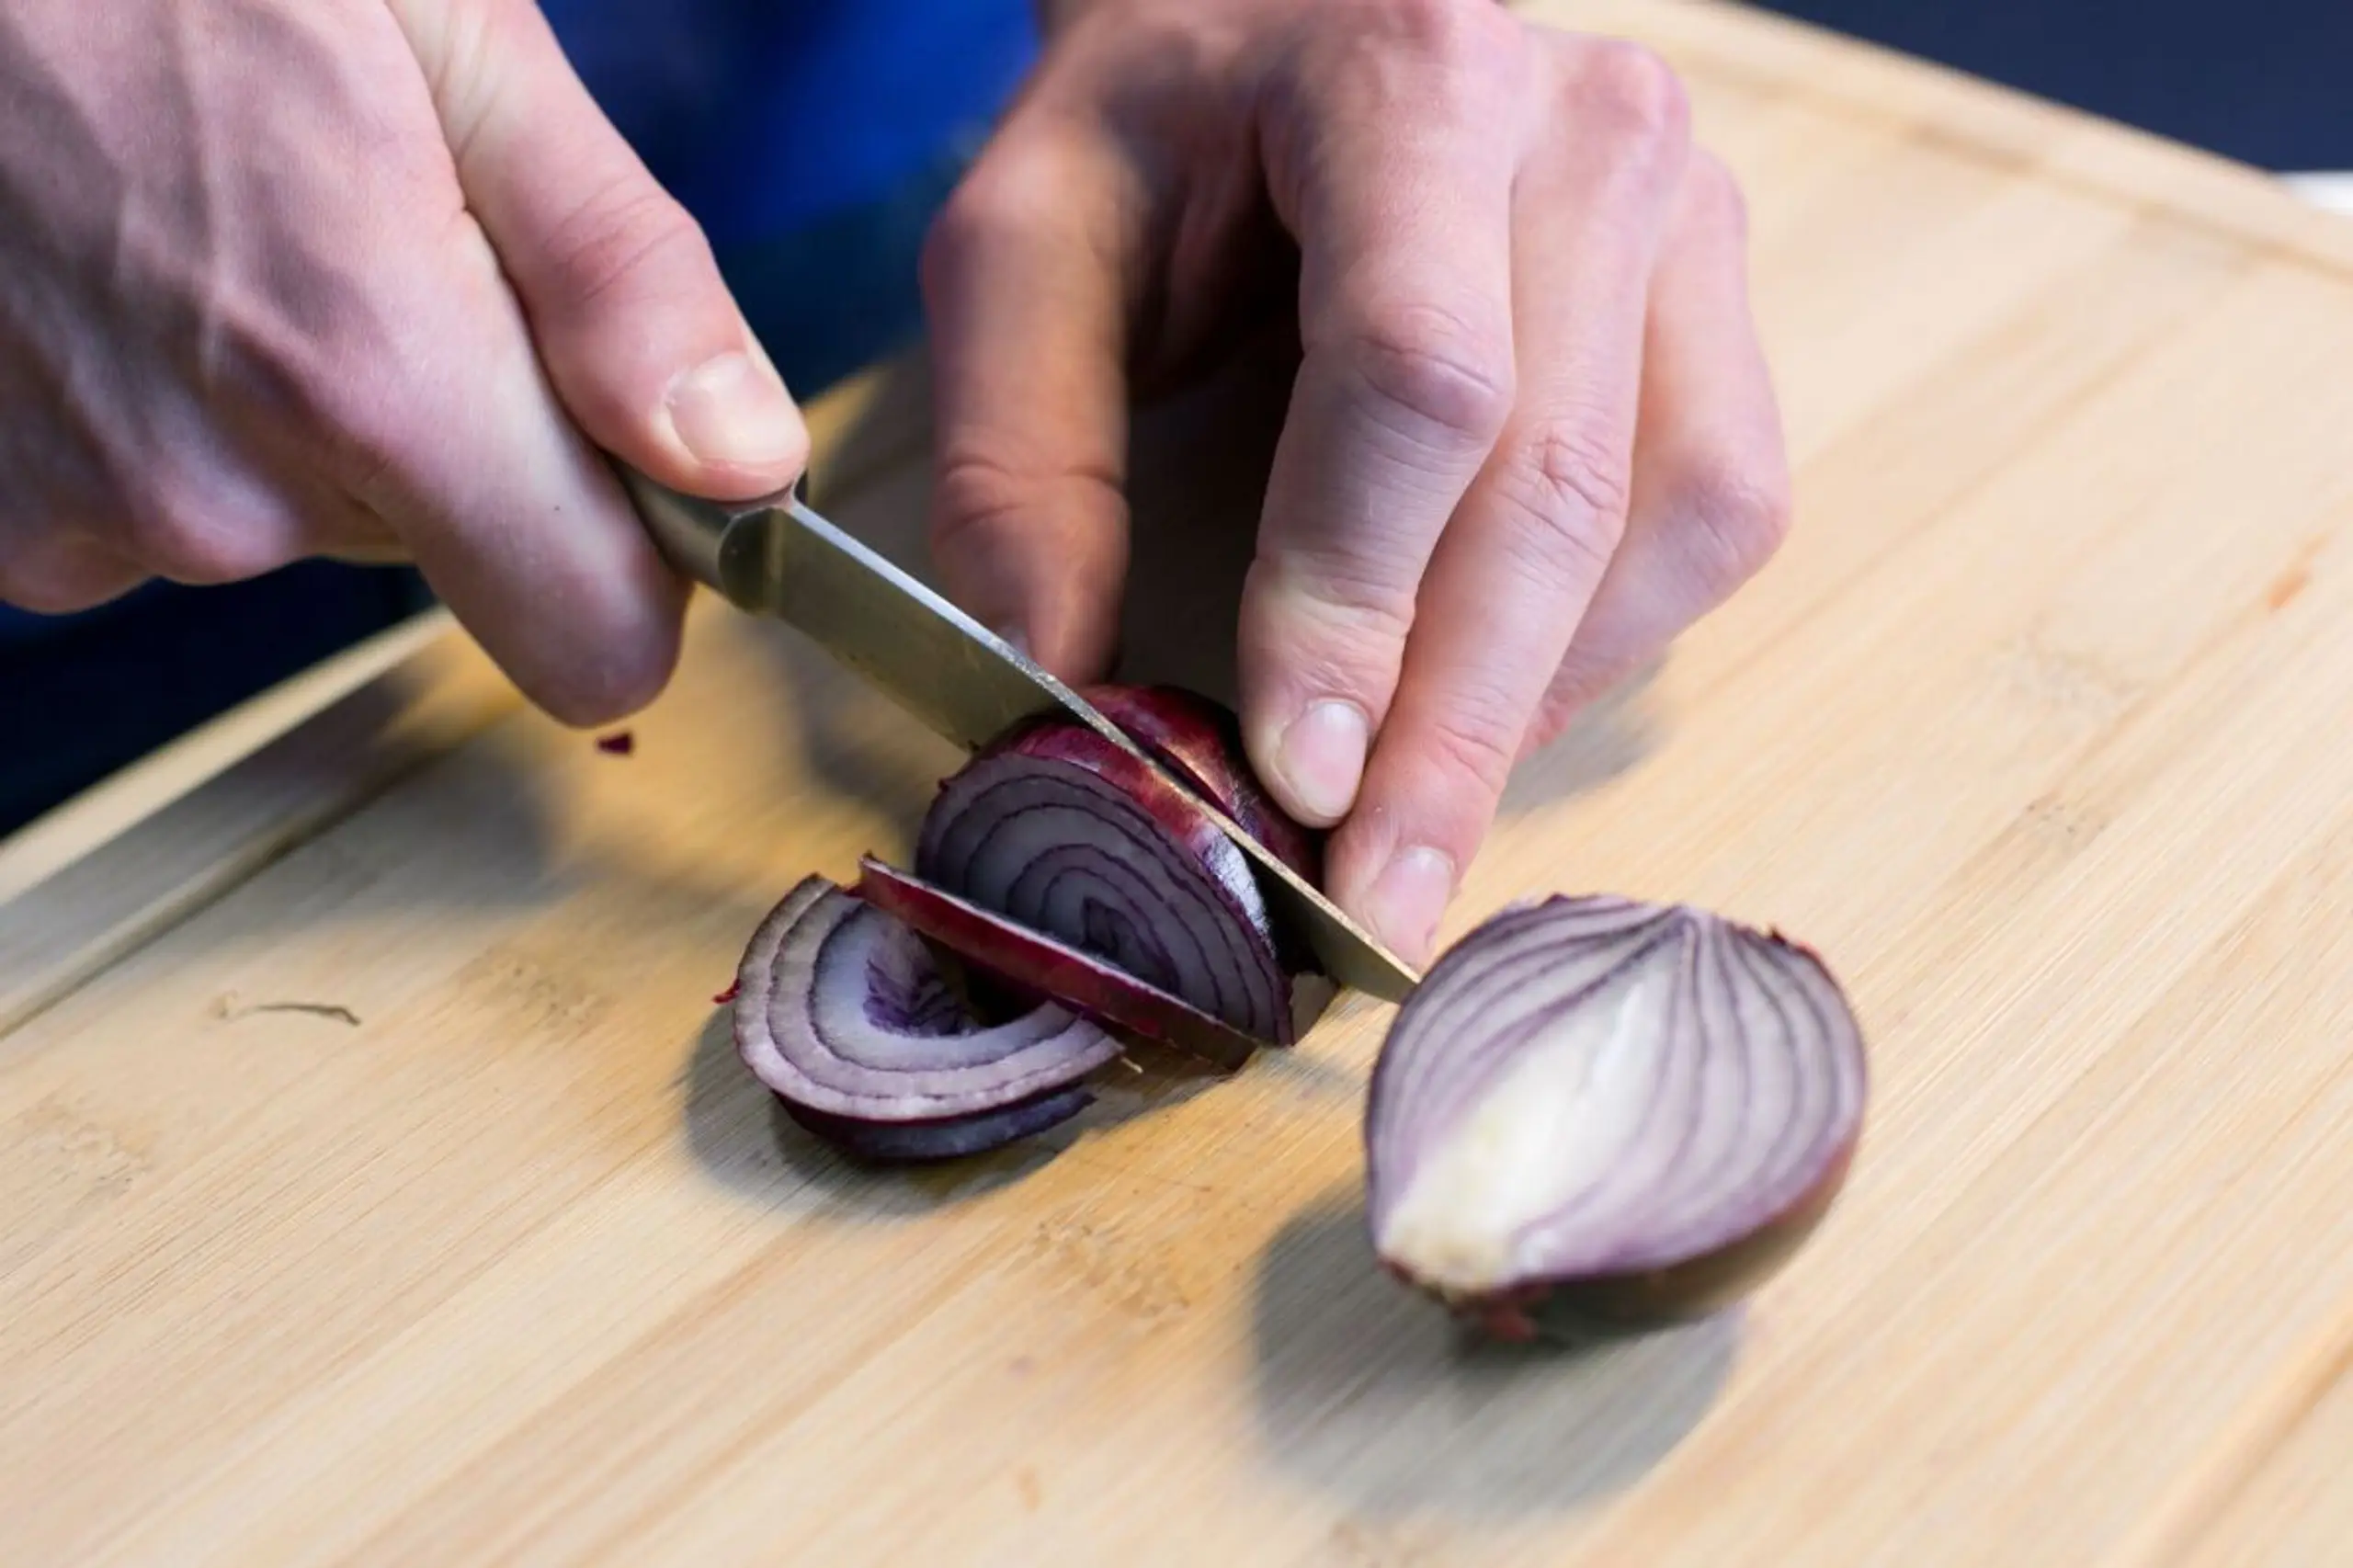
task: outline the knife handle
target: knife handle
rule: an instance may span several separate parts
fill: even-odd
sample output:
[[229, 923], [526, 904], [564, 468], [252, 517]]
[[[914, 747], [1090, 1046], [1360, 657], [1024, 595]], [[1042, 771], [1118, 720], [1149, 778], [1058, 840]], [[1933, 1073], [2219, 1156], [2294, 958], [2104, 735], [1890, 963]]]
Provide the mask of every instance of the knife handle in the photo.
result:
[[723, 543], [732, 528], [745, 516], [767, 511], [794, 497], [798, 487], [750, 501], [720, 502], [687, 495], [656, 483], [626, 463], [614, 463], [634, 506], [661, 553], [675, 570], [724, 595], [728, 592], [722, 567]]

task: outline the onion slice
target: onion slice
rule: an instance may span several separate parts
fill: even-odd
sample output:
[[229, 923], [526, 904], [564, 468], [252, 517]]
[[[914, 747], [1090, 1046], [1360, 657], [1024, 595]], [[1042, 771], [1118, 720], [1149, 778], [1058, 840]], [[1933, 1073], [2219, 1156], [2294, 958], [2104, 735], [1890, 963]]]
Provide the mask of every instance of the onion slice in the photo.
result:
[[1087, 952], [1026, 927], [868, 856], [862, 858], [859, 897], [1030, 1002], [1052, 1000], [1096, 1021], [1171, 1045], [1227, 1068], [1239, 1068], [1254, 1052], [1256, 1042], [1211, 1015]]
[[1322, 839], [1282, 810], [1249, 768], [1238, 718], [1231, 709], [1203, 695], [1171, 686], [1102, 685], [1083, 688], [1082, 695], [1134, 742], [1305, 880], [1321, 886]]
[[[921, 938], [907, 927], [822, 877], [810, 876], [781, 899], [756, 932], [739, 965], [733, 1026], [738, 1051], [754, 1074], [814, 1129], [842, 1122], [904, 1129], [898, 1139], [938, 1146], [960, 1140], [974, 1148], [1032, 1131], [1043, 1103], [1063, 1108], [1044, 1126], [1082, 1108], [1056, 1096], [1118, 1055], [1119, 1046], [1105, 1031], [1060, 1006], [1045, 1005], [1003, 1025], [983, 1028], [961, 1006]], [[863, 1141], [874, 1148], [890, 1141], [870, 1131]], [[856, 1142], [835, 1126], [835, 1142]]]
[[1179, 787], [1094, 732], [1072, 724], [1029, 728], [972, 761], [942, 784], [919, 834], [914, 871], [919, 880], [1032, 931], [1098, 958], [1151, 989], [1169, 994], [1251, 1040], [1286, 1047], [1296, 1040], [1290, 980], [1281, 961], [1265, 900], [1248, 859]]
[[858, 1158], [874, 1163], [905, 1164], [944, 1161], [983, 1153], [1040, 1133], [1081, 1113], [1094, 1102], [1094, 1093], [1081, 1085], [1051, 1091], [999, 1109], [937, 1120], [886, 1122], [832, 1117], [784, 1099], [785, 1113], [807, 1131]]
[[1397, 1014], [1376, 1063], [1365, 1114], [1368, 1202], [1375, 1249], [1385, 1267], [1501, 1335], [1517, 1338], [1669, 1322], [1712, 1312], [1756, 1288], [1803, 1243], [1840, 1190], [1861, 1131], [1868, 1077], [1861, 1033], [1836, 980], [1811, 949], [1701, 910], [1606, 896], [1552, 897], [1494, 915], [1444, 954]]

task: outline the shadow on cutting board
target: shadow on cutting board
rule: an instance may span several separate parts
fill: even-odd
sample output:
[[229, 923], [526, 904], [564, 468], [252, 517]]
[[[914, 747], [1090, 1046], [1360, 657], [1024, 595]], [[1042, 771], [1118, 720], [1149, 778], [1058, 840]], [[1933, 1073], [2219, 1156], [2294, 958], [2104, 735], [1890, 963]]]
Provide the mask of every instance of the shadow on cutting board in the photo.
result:
[[1519, 1348], [1466, 1338], [1439, 1310], [1380, 1271], [1370, 1247], [1361, 1202], [1353, 1195], [1306, 1208], [1272, 1239], [1261, 1259], [1255, 1297], [1257, 1415], [1269, 1461], [1333, 1494], [1359, 1517], [1506, 1522], [1512, 1517], [1574, 1509], [1630, 1487], [1672, 1452], [1715, 1403], [1736, 1357], [1736, 1320], [1731, 1315], [1597, 1349]]

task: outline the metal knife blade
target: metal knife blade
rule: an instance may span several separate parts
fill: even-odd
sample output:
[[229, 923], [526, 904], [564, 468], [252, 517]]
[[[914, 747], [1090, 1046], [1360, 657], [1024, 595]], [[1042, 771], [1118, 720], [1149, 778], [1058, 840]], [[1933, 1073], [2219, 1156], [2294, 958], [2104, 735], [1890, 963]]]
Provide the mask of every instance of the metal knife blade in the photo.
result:
[[[741, 609], [790, 623], [925, 724], [970, 752], [1019, 721], [1059, 710], [1159, 772], [1166, 771], [1106, 716], [1017, 648], [884, 557], [819, 515], [789, 492], [746, 503], [721, 504], [688, 497], [620, 464], [624, 484], [660, 549], [676, 568], [720, 593]], [[1403, 1001], [1419, 979], [1403, 961], [1239, 825], [1187, 788], [1223, 835], [1254, 860], [1275, 915], [1301, 930], [1333, 980], [1385, 1000]]]

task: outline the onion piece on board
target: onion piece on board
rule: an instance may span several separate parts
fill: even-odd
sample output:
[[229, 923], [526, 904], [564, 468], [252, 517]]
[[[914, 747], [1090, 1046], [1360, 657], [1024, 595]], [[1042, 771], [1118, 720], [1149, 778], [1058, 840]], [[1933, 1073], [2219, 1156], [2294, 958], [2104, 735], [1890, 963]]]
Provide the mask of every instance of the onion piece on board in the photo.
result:
[[1203, 695], [1171, 686], [1101, 685], [1082, 689], [1082, 695], [1134, 742], [1313, 886], [1322, 884], [1322, 838], [1283, 811], [1261, 784], [1248, 764], [1238, 718], [1229, 708]]
[[1153, 989], [1168, 993], [1252, 1040], [1286, 1047], [1297, 1040], [1290, 977], [1282, 964], [1262, 891], [1248, 860], [1180, 788], [1093, 732], [1074, 724], [1030, 727], [981, 755], [943, 782], [919, 834], [914, 872], [924, 882], [1106, 961]]
[[1385, 1267], [1503, 1337], [1574, 1336], [1705, 1316], [1750, 1292], [1802, 1245], [1840, 1191], [1862, 1128], [1868, 1074], [1862, 1035], [1836, 980], [1809, 949], [1703, 911], [1606, 896], [1556, 896], [1503, 910], [1449, 949], [1398, 1012], [1376, 1062], [1365, 1118], [1368, 1204], [1375, 1250]]
[[1101, 1024], [1128, 1029], [1231, 1069], [1245, 1064], [1257, 1042], [1168, 992], [1152, 986], [1102, 959], [1036, 932], [868, 856], [862, 858], [858, 895], [1029, 1003], [1052, 1000]]
[[921, 937], [904, 925], [821, 877], [811, 876], [780, 900], [756, 931], [740, 963], [733, 1024], [738, 1051], [752, 1073], [809, 1126], [846, 1147], [977, 1151], [1074, 1115], [1087, 1102], [1066, 1093], [1120, 1052], [1112, 1036], [1064, 1008], [1049, 1003], [1001, 1026], [983, 1027], [961, 1006]]
[[992, 1150], [1040, 1133], [1079, 1114], [1094, 1102], [1094, 1093], [1082, 1085], [1051, 1091], [999, 1109], [928, 1121], [884, 1122], [830, 1117], [783, 1098], [784, 1113], [806, 1130], [856, 1157], [877, 1164], [906, 1164], [956, 1159]]

